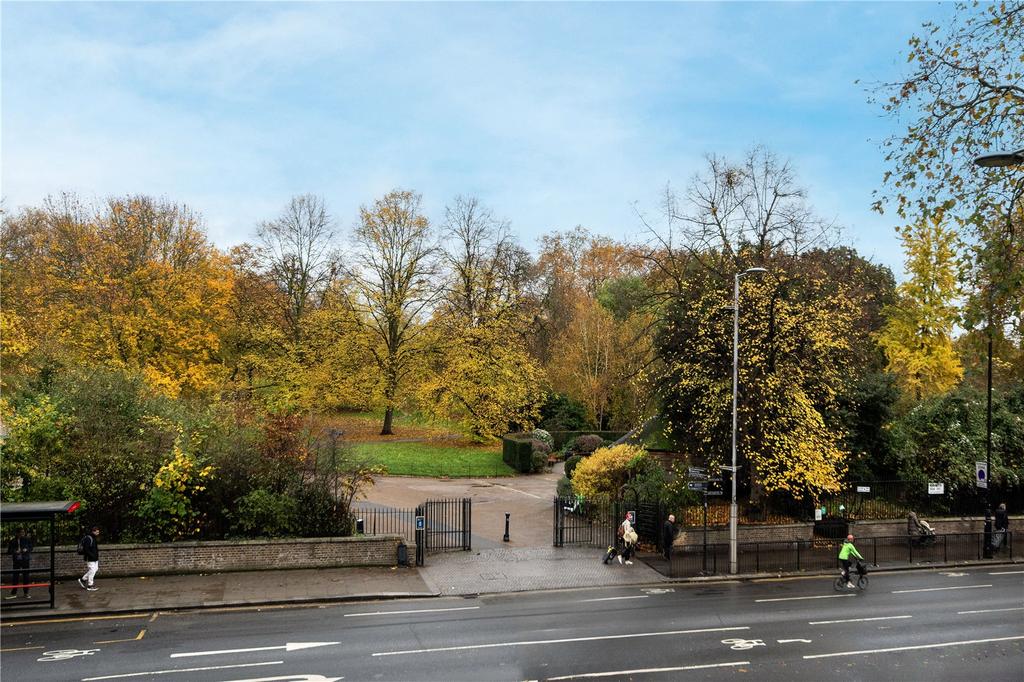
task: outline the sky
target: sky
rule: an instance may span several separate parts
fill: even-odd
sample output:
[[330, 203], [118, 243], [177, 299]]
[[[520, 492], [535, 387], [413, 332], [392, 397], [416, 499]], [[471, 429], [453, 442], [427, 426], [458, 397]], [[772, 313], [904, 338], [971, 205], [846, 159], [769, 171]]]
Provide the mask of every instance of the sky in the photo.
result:
[[895, 216], [874, 214], [870, 207], [885, 168], [879, 142], [904, 127], [868, 101], [868, 84], [892, 80], [905, 71], [906, 43], [924, 21], [950, 15], [951, 5], [934, 3], [240, 3], [23, 3], [0, 3], [2, 82], [0, 89], [0, 187], [6, 211], [41, 203], [47, 195], [68, 191], [92, 202], [114, 195], [147, 194], [186, 204], [203, 213], [212, 242], [224, 248], [253, 239], [257, 223], [275, 218], [295, 193], [321, 194], [342, 232], [354, 225], [359, 209], [395, 187], [421, 192], [425, 214], [437, 224], [456, 195], [474, 195], [509, 223], [522, 244], [535, 252], [541, 235], [582, 225], [593, 233], [631, 242], [646, 238], [638, 213], [657, 223], [659, 199], [667, 184], [682, 191], [710, 154], [735, 159], [757, 144], [790, 161], [817, 212], [843, 226], [843, 240], [869, 258], [903, 272]]

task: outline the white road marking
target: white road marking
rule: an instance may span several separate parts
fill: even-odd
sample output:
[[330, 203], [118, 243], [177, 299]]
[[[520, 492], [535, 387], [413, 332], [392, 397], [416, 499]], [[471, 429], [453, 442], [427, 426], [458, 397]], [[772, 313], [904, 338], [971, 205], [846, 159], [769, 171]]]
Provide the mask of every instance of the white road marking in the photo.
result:
[[623, 676], [637, 674], [668, 672], [691, 670], [749, 665], [750, 661], [738, 661], [734, 662], [674, 667], [625, 670], [594, 673], [588, 673], [555, 677], [547, 678], [548, 682], [585, 678], [593, 678]]
[[373, 657], [440, 652], [537, 645], [547, 645], [588, 641], [596, 641], [620, 639], [648, 637], [668, 636], [672, 635], [749, 630], [749, 626], [740, 626], [736, 627], [729, 627], [642, 633], [570, 638], [560, 639], [523, 641], [432, 648], [372, 653]]
[[193, 668], [163, 670], [100, 676], [96, 677], [82, 678], [82, 682], [92, 682], [100, 680], [117, 679], [133, 677], [140, 677], [152, 675], [172, 674], [203, 671], [240, 668], [263, 666], [284, 664], [284, 661], [273, 661], [269, 662], [251, 663], [216, 666], [199, 667]]
[[962, 577], [968, 575], [967, 573], [963, 572], [943, 572], [940, 574], [949, 577]]
[[980, 585], [956, 586], [948, 587], [924, 588], [892, 591], [892, 594], [914, 593], [921, 592], [952, 590], [975, 589], [994, 587], [990, 584]]
[[1024, 571], [1006, 571], [1002, 572], [990, 572], [989, 575], [1007, 575], [1024, 574]]
[[1024, 610], [1024, 607], [1014, 607], [1010, 608], [1001, 608], [995, 609], [977, 610], [963, 611], [957, 612], [959, 615], [984, 613], [1001, 612], [1009, 611]]
[[809, 625], [832, 624], [858, 622], [887, 620], [894, 619], [907, 619], [913, 617], [910, 615], [902, 615], [900, 616], [877, 617], [859, 618], [838, 620], [816, 621], [812, 621], [808, 623]]
[[641, 599], [648, 598], [648, 595], [635, 595], [633, 596], [628, 596], [612, 597], [602, 598], [586, 599], [580, 601], [582, 602], [594, 602], [609, 601], [618, 600]]
[[309, 642], [305, 643], [288, 643], [284, 645], [235, 649], [176, 653], [170, 654], [170, 658], [192, 657], [257, 652], [264, 651], [279, 650], [292, 651], [338, 644], [341, 642]]
[[837, 595], [822, 595], [798, 597], [778, 598], [756, 599], [754, 603], [773, 602], [799, 600], [820, 599], [852, 597], [857, 596], [854, 594], [839, 594]]
[[814, 659], [832, 657], [905, 651], [947, 647], [994, 642], [1020, 640], [1024, 639], [1024, 635], [1018, 636], [962, 641], [888, 648], [830, 653], [828, 654], [806, 655], [802, 657], [805, 659]]
[[515, 492], [525, 495], [529, 496], [536, 499], [548, 499], [543, 497], [507, 486], [502, 484], [492, 483], [493, 486], [498, 487]]
[[777, 642], [780, 643], [796, 643], [794, 642], [803, 643], [810, 643], [813, 641], [809, 639], [778, 639]]
[[441, 608], [433, 609], [426, 609], [395, 611], [386, 611], [372, 612], [344, 614], [344, 617], [358, 617], [369, 616], [392, 615], [436, 612], [459, 611], [480, 609], [480, 606], [472, 606], [468, 607]]
[[318, 674], [308, 674], [306, 675], [291, 675], [272, 677], [246, 679], [244, 680], [234, 680], [230, 682], [335, 682], [345, 679], [344, 677], [332, 677], [328, 678]]

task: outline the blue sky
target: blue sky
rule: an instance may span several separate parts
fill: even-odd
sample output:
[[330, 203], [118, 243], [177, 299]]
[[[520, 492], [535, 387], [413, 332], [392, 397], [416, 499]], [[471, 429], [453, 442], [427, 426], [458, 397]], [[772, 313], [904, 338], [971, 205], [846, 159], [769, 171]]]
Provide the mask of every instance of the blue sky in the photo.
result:
[[204, 214], [212, 240], [225, 247], [251, 239], [257, 221], [274, 218], [293, 193], [322, 194], [341, 228], [353, 225], [359, 207], [397, 186], [420, 191], [428, 217], [438, 222], [453, 196], [474, 194], [510, 223], [524, 245], [533, 249], [540, 234], [580, 226], [617, 239], [642, 238], [635, 207], [653, 215], [666, 182], [682, 190], [708, 153], [735, 157], [759, 143], [792, 162], [817, 211], [845, 226], [845, 241], [900, 273], [902, 260], [892, 217], [871, 213], [871, 194], [885, 169], [877, 142], [899, 127], [867, 101], [863, 82], [890, 80], [903, 71], [906, 42], [925, 19], [942, 19], [952, 7], [935, 3], [678, 3], [638, 4], [458, 3], [2, 3], [2, 192], [7, 210], [40, 203], [47, 194], [70, 190], [88, 199], [140, 192], [187, 203]]

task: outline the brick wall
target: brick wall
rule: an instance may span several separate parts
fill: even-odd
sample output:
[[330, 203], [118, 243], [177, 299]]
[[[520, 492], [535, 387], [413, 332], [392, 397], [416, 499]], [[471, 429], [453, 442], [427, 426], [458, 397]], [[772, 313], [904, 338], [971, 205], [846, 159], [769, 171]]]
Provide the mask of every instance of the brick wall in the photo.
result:
[[[169, 574], [355, 566], [394, 566], [397, 561], [397, 548], [405, 539], [396, 535], [332, 538], [306, 538], [263, 540], [183, 542], [148, 544], [100, 545], [100, 565], [102, 574], [106, 577]], [[74, 546], [56, 548], [56, 576], [66, 578], [84, 573], [83, 560]], [[409, 546], [410, 562], [415, 555], [415, 546]]]
[[[811, 540], [813, 532], [813, 523], [800, 523], [781, 525], [739, 525], [737, 529], [738, 542], [766, 542], [800, 540]], [[694, 545], [703, 543], [703, 529], [689, 528], [679, 533], [674, 544], [679, 545]], [[729, 543], [729, 527], [709, 527], [707, 535], [708, 544]]]
[[[808, 523], [780, 525], [739, 525], [737, 530], [738, 542], [764, 542], [800, 540], [810, 540], [813, 536], [813, 523]], [[858, 538], [867, 538], [906, 535], [906, 520], [899, 521], [863, 521], [851, 522], [850, 531]], [[965, 533], [977, 533], [983, 531], [983, 517], [972, 518], [926, 519], [938, 534]], [[687, 528], [680, 532], [675, 540], [675, 545], [694, 545], [703, 543], [703, 531], [698, 528]], [[729, 528], [719, 526], [708, 529], [708, 544], [720, 544], [729, 542]], [[1015, 533], [1015, 537], [1024, 536], [1024, 516], [1010, 516], [1009, 529]]]

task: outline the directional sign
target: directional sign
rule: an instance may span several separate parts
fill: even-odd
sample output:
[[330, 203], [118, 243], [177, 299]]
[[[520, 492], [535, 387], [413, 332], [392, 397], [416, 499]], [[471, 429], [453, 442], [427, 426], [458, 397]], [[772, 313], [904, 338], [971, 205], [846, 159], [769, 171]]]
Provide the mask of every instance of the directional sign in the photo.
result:
[[704, 495], [711, 496], [719, 496], [723, 495], [723, 491], [719, 490], [706, 490]]
[[706, 482], [688, 482], [688, 489], [694, 491], [704, 491], [708, 488]]
[[688, 467], [688, 474], [690, 478], [699, 478], [707, 476], [707, 469], [702, 467], [692, 467]]
[[200, 656], [223, 655], [239, 653], [279, 650], [291, 651], [338, 644], [341, 642], [307, 642], [305, 643], [288, 643], [284, 645], [224, 650], [219, 650], [179, 653], [174, 653], [169, 656], [172, 658], [193, 657]]

